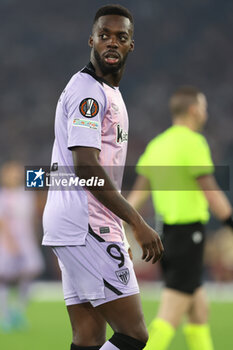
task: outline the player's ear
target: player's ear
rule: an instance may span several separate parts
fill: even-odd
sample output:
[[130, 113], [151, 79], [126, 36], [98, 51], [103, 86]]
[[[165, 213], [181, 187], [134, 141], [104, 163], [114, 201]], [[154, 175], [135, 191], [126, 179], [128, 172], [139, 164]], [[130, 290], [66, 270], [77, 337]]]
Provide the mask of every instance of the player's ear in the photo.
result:
[[196, 115], [197, 113], [198, 106], [195, 104], [193, 104], [189, 106], [188, 110], [188, 114], [192, 115]]
[[93, 48], [93, 37], [91, 34], [88, 41], [88, 45], [92, 48]]
[[132, 40], [130, 46], [130, 51], [129, 49], [130, 52], [134, 51], [134, 47], [135, 43], [134, 40]]

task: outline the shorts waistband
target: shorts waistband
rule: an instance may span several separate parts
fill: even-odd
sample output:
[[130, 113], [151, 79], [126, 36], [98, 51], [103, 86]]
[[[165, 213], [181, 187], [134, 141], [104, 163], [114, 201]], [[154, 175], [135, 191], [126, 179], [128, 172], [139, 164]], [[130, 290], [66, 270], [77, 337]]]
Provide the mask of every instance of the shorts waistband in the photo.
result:
[[202, 222], [198, 221], [197, 222], [181, 224], [172, 224], [172, 225], [164, 223], [163, 225], [163, 229], [165, 230], [168, 229], [177, 228], [181, 228], [185, 229], [185, 228], [189, 229], [199, 227], [204, 227], [204, 224]]

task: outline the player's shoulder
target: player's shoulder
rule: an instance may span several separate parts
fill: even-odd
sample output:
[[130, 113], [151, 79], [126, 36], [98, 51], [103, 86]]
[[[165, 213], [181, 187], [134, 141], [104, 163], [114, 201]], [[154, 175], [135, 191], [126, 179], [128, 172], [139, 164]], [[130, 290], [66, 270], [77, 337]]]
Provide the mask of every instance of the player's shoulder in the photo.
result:
[[189, 133], [187, 135], [187, 140], [190, 144], [191, 143], [202, 146], [208, 146], [208, 145], [207, 141], [203, 134], [199, 133], [200, 132], [193, 131], [189, 129]]
[[182, 143], [185, 147], [185, 143], [188, 147], [188, 145], [197, 143], [206, 143], [206, 140], [204, 136], [198, 132], [193, 130], [188, 127], [184, 125], [173, 125], [165, 131], [164, 135], [168, 137], [169, 138], [173, 139], [178, 143]]
[[157, 144], [157, 138], [160, 136], [158, 135], [156, 136], [148, 142], [142, 155], [144, 158], [147, 157], [149, 159], [153, 153], [154, 154], [156, 151], [155, 149]]
[[197, 155], [206, 154], [206, 152], [210, 153], [210, 149], [207, 141], [205, 137], [201, 133], [187, 128], [186, 132], [184, 134], [179, 140], [179, 148], [182, 149], [182, 153], [187, 155], [188, 157], [192, 157]]
[[162, 142], [165, 137], [166, 139], [168, 132], [169, 134], [169, 129], [168, 129], [164, 130], [165, 131], [159, 133], [152, 138], [149, 142], [147, 146], [148, 149], [152, 149], [157, 146], [160, 142], [161, 140]]
[[84, 72], [81, 70], [72, 76], [70, 80], [65, 88], [63, 92], [64, 98], [64, 103], [67, 109], [75, 105], [76, 105], [82, 101], [89, 99], [96, 101], [96, 103], [101, 105], [105, 110], [107, 103], [107, 98], [102, 84], [89, 74]]
[[67, 85], [66, 90], [72, 92], [82, 93], [83, 92], [88, 93], [86, 92], [92, 93], [97, 92], [95, 93], [105, 94], [104, 89], [101, 83], [92, 76], [82, 70], [72, 76], [70, 80]]
[[206, 143], [204, 136], [198, 133], [193, 131], [190, 129], [186, 127], [179, 126], [175, 126], [173, 125], [157, 135], [149, 142], [146, 148], [147, 153], [148, 152], [157, 152], [155, 151], [161, 148], [164, 149], [168, 147], [168, 148], [179, 145], [180, 144], [188, 150], [188, 148], [192, 145], [203, 143], [203, 144]]

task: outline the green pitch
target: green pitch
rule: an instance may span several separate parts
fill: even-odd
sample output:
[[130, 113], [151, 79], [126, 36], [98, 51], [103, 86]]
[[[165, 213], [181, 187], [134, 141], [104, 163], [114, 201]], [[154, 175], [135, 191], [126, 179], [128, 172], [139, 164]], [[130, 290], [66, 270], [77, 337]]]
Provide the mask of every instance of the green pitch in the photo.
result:
[[[71, 339], [71, 332], [68, 317], [63, 302], [32, 302], [28, 309], [28, 318], [30, 321], [30, 325], [29, 329], [21, 332], [17, 331], [7, 334], [0, 333], [0, 349], [5, 350], [42, 350], [69, 350]], [[233, 304], [229, 303], [212, 303], [210, 308], [211, 314], [211, 326], [215, 347], [216, 350], [233, 350], [233, 334], [232, 330], [233, 318]], [[150, 301], [143, 300], [143, 304], [147, 325], [151, 321], [157, 309], [158, 303]], [[180, 327], [169, 349], [170, 350], [186, 350], [187, 348]], [[108, 330], [108, 338], [110, 335], [112, 331]]]

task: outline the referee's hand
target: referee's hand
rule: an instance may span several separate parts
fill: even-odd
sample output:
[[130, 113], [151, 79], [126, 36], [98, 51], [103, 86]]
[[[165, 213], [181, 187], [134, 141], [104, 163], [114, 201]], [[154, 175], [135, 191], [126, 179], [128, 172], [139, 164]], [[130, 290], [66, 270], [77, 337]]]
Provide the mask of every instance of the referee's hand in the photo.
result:
[[141, 247], [143, 252], [142, 259], [146, 261], [147, 262], [151, 260], [152, 260], [152, 264], [156, 263], [162, 257], [164, 250], [163, 245], [159, 236], [157, 232], [153, 230], [150, 226], [145, 223], [145, 221], [143, 221], [136, 227], [132, 227], [135, 237], [137, 241]]

